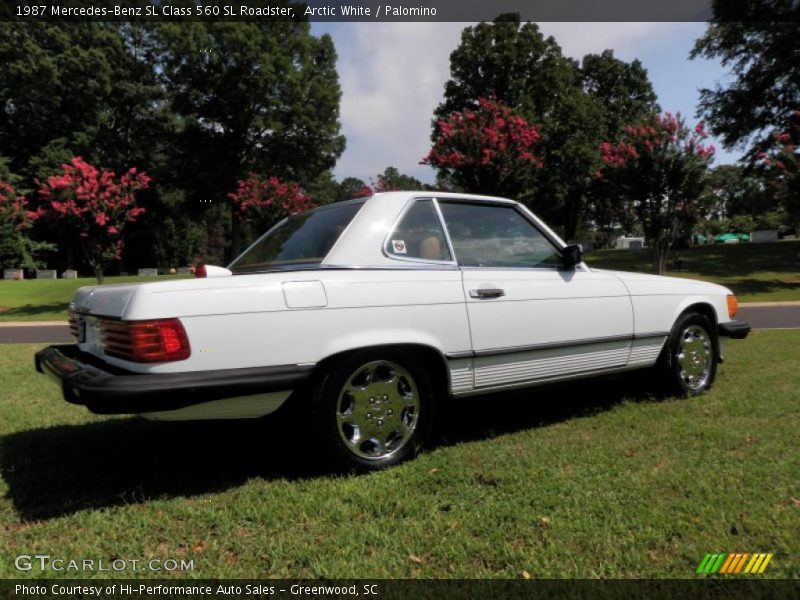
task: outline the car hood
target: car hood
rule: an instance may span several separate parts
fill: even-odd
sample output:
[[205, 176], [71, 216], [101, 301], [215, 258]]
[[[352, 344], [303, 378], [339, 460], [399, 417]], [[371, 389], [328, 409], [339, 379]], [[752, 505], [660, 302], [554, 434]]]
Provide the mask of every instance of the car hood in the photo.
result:
[[599, 269], [592, 269], [593, 271], [610, 273], [624, 283], [632, 295], [675, 294], [689, 294], [698, 293], [716, 295], [727, 295], [732, 294], [731, 290], [721, 285], [694, 279], [679, 277], [672, 277], [622, 271]]

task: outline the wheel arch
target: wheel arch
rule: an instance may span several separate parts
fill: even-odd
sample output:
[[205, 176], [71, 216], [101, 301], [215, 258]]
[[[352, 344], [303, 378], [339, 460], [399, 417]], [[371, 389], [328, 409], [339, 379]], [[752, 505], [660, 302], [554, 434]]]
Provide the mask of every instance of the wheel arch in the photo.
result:
[[719, 321], [716, 308], [710, 301], [706, 300], [697, 300], [687, 302], [685, 306], [678, 312], [673, 321], [673, 328], [680, 318], [689, 313], [697, 313], [702, 315], [709, 319], [712, 327], [710, 333], [713, 344], [717, 362], [723, 362], [721, 346], [718, 333], [718, 327]]
[[716, 310], [712, 303], [704, 300], [695, 301], [682, 308], [673, 321], [673, 325], [682, 316], [690, 312], [696, 312], [707, 317], [711, 323], [713, 328], [712, 335], [716, 337], [716, 332], [719, 321]]
[[447, 361], [443, 353], [435, 347], [424, 343], [409, 342], [407, 343], [396, 343], [376, 344], [353, 347], [330, 354], [318, 362], [311, 374], [312, 379], [318, 377], [328, 371], [331, 365], [344, 358], [360, 352], [378, 352], [382, 351], [407, 353], [413, 356], [414, 360], [430, 375], [435, 395], [449, 396], [451, 392], [451, 382]]

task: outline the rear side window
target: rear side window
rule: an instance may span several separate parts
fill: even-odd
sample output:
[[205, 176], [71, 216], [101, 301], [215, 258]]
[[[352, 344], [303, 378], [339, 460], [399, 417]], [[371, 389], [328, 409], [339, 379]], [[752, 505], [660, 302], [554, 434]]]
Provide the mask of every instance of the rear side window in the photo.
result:
[[313, 265], [321, 263], [362, 206], [364, 202], [348, 202], [341, 204], [335, 204], [291, 216], [274, 227], [237, 258], [229, 267], [234, 274], [249, 273], [301, 265]]
[[418, 259], [436, 261], [452, 261], [440, 219], [431, 199], [418, 199], [402, 216], [386, 242], [385, 251], [389, 256], [397, 258]]
[[502, 267], [555, 268], [559, 266], [560, 253], [550, 240], [512, 206], [481, 204], [440, 202], [440, 206], [459, 264], [463, 266], [486, 267]]

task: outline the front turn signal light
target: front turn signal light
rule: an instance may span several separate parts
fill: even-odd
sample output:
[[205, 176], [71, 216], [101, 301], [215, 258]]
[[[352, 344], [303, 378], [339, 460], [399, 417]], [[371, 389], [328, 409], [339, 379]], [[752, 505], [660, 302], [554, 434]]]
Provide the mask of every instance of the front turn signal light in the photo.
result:
[[738, 302], [735, 295], [727, 295], [727, 305], [729, 318], [732, 319], [734, 318], [737, 312], [738, 308]]

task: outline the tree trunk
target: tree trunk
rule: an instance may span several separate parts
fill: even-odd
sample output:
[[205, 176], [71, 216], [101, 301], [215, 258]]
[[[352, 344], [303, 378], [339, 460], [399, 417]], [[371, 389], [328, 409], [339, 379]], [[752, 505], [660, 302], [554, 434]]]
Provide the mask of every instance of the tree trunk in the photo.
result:
[[88, 262], [93, 271], [98, 282], [101, 286], [104, 282], [104, 276], [102, 264], [102, 258], [96, 260], [89, 251], [81, 244], [81, 249], [87, 262]]
[[652, 241], [652, 248], [651, 252], [653, 263], [654, 272], [658, 275], [662, 275], [666, 272], [667, 262], [672, 243], [670, 239], [660, 239]]
[[92, 268], [96, 278], [99, 284], [102, 285], [104, 282], [104, 275], [102, 267], [94, 262], [90, 262]]

